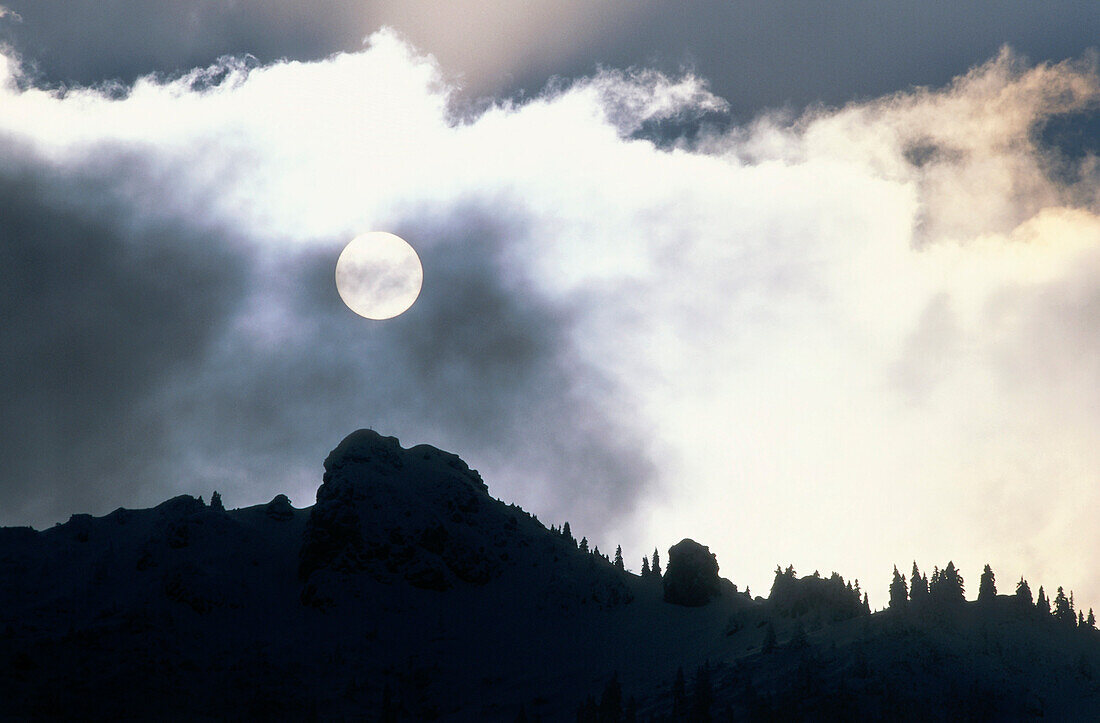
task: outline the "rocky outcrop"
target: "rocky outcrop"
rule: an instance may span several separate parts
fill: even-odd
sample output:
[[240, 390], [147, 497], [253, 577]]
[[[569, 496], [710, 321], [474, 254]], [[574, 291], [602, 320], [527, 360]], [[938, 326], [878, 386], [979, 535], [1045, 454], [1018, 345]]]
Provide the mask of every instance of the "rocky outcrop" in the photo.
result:
[[301, 549], [299, 575], [307, 584], [306, 598], [313, 594], [308, 584], [318, 572], [365, 573], [384, 583], [400, 578], [419, 588], [442, 590], [461, 582], [482, 584], [497, 576], [508, 553], [493, 542], [516, 523], [504, 512], [502, 504], [490, 498], [482, 478], [457, 456], [426, 445], [403, 449], [396, 438], [382, 436], [372, 430], [358, 430], [347, 437], [326, 457], [324, 478], [308, 521]]
[[719, 567], [715, 555], [709, 551], [709, 547], [686, 538], [670, 548], [666, 570], [663, 580], [664, 588], [664, 600], [670, 603], [687, 606], [700, 606], [704, 605], [719, 594], [721, 586], [718, 574]]

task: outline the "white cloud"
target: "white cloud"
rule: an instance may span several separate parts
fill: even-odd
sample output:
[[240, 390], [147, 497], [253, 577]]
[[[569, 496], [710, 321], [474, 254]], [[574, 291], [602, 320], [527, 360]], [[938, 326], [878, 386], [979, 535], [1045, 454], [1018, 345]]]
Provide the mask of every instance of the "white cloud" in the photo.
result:
[[[1091, 108], [1100, 96], [1095, 68], [1081, 62], [1027, 67], [1007, 52], [940, 90], [921, 89], [838, 109], [815, 109], [793, 121], [770, 115], [689, 148], [663, 150], [629, 135], [647, 120], [723, 107], [698, 78], [607, 72], [523, 103], [495, 106], [462, 123], [447, 116], [449, 93], [434, 62], [386, 31], [372, 37], [366, 50], [314, 63], [283, 63], [251, 70], [231, 66], [223, 84], [193, 91], [198, 74], [165, 84], [143, 79], [121, 100], [97, 90], [19, 90], [15, 62], [9, 60], [0, 101], [0, 133], [29, 146], [58, 167], [83, 167], [107, 149], [141, 154], [163, 172], [163, 186], [132, 191], [152, 205], [167, 199], [239, 229], [269, 254], [370, 229], [393, 229], [415, 216], [472, 202], [524, 217], [526, 233], [507, 250], [518, 294], [533, 294], [577, 315], [573, 341], [579, 353], [628, 392], [622, 402], [659, 449], [666, 497], [642, 500], [629, 528], [605, 531], [609, 550], [619, 535], [640, 553], [691, 534], [716, 550], [725, 573], [763, 594], [776, 561], [855, 575], [877, 593], [894, 563], [944, 564], [951, 557], [973, 576], [989, 560], [1006, 584], [1023, 572], [1042, 584], [1076, 587], [1079, 599], [1100, 603], [1100, 584], [1088, 554], [1100, 543], [1094, 478], [1100, 469], [1096, 326], [1100, 321], [1100, 226], [1094, 158], [1073, 186], [1052, 179], [1032, 131], [1046, 116]], [[506, 468], [483, 470], [496, 494], [515, 498], [525, 484]], [[536, 509], [562, 511], [583, 503], [528, 489]], [[453, 240], [409, 239], [428, 247]]]

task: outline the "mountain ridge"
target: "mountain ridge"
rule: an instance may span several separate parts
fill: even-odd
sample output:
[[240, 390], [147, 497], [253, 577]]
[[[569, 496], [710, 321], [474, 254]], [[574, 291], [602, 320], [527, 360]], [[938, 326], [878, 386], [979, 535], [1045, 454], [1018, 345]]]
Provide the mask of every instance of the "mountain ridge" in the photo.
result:
[[347, 436], [327, 457], [315, 505], [297, 510], [283, 494], [264, 504], [232, 510], [182, 494], [147, 510], [118, 510], [101, 517], [77, 515], [47, 531], [0, 527], [0, 713], [14, 717], [225, 717], [494, 720], [525, 718], [603, 720], [787, 719], [862, 716], [906, 719], [1075, 717], [1100, 705], [1100, 643], [1095, 630], [1072, 628], [1005, 595], [975, 603], [911, 605], [871, 614], [850, 582], [778, 570], [769, 598], [752, 598], [718, 575], [718, 562], [705, 546], [687, 539], [669, 549], [665, 574], [634, 575], [581, 548], [568, 532], [547, 527], [519, 507], [492, 498], [482, 478], [456, 455], [423, 444], [405, 450], [395, 438], [360, 429]]

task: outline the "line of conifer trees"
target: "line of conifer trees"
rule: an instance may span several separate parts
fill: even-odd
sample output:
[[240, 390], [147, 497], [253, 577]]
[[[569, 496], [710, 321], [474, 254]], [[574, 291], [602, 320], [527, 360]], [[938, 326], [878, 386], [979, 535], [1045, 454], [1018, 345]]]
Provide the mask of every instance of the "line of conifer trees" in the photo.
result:
[[[889, 609], [899, 611], [909, 609], [918, 610], [928, 607], [937, 607], [957, 605], [965, 601], [965, 588], [962, 576], [951, 561], [943, 570], [934, 568], [931, 578], [921, 573], [915, 560], [908, 580], [894, 567], [892, 581], [889, 588]], [[1034, 611], [1039, 615], [1052, 617], [1065, 624], [1084, 629], [1096, 629], [1096, 619], [1093, 609], [1089, 608], [1087, 615], [1076, 607], [1072, 590], [1067, 597], [1063, 587], [1059, 586], [1053, 603], [1047, 596], [1041, 585], [1034, 601], [1029, 583], [1021, 576], [1015, 590], [1014, 598], [1021, 610]], [[986, 564], [980, 577], [977, 601], [980, 605], [988, 604], [997, 597], [997, 592], [995, 575], [990, 565]]]
[[[559, 528], [551, 524], [550, 531], [563, 537], [567, 541], [582, 552], [593, 554], [612, 564], [617, 570], [626, 571], [621, 545], [617, 546], [613, 559], [609, 555], [600, 552], [598, 546], [590, 548], [587, 538], [583, 536], [579, 542], [573, 537], [568, 520]], [[640, 576], [644, 578], [654, 576], [661, 577], [661, 570], [658, 551], [655, 547], [653, 554], [653, 563], [651, 567], [648, 557], [643, 557]]]

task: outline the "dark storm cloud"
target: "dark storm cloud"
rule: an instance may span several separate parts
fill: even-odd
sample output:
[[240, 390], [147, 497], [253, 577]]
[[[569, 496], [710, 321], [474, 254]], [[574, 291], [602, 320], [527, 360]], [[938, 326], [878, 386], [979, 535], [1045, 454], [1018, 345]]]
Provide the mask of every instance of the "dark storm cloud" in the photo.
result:
[[553, 307], [522, 287], [523, 271], [509, 266], [504, 248], [523, 236], [522, 224], [491, 218], [487, 211], [462, 210], [394, 229], [419, 248], [425, 271], [424, 290], [407, 313], [382, 323], [360, 319], [343, 306], [333, 286], [332, 269], [340, 245], [291, 255], [264, 272], [260, 295], [286, 305], [278, 343], [272, 346], [247, 334], [227, 337], [195, 373], [162, 390], [162, 404], [176, 424], [177, 446], [202, 461], [187, 473], [217, 485], [206, 469], [233, 470], [241, 487], [231, 490], [234, 500], [289, 490], [298, 504], [308, 504], [319, 481], [320, 462], [340, 438], [357, 427], [372, 427], [407, 444], [428, 443], [456, 452], [481, 469], [494, 494], [560, 520], [568, 516], [592, 532], [617, 519], [650, 490], [655, 476], [642, 439], [610, 411], [611, 386], [581, 361], [568, 340], [573, 313]]
[[[206, 494], [219, 488], [230, 504], [253, 504], [288, 491], [298, 504], [311, 504], [325, 454], [349, 431], [364, 426], [400, 437], [406, 445], [424, 442], [457, 452], [483, 471], [495, 494], [595, 534], [650, 490], [654, 474], [642, 441], [611, 411], [612, 386], [582, 362], [569, 342], [573, 311], [556, 307], [529, 290], [512, 251], [524, 236], [523, 224], [490, 208], [439, 213], [394, 229], [418, 246], [425, 269], [425, 288], [410, 312], [387, 322], [371, 322], [349, 312], [334, 289], [333, 268], [344, 239], [296, 251], [256, 254], [256, 245], [201, 226], [201, 209], [187, 209], [145, 163], [104, 151], [92, 155], [105, 160], [63, 172], [7, 147], [0, 173], [0, 338], [0, 378], [6, 434], [0, 442], [0, 524], [48, 525], [76, 512], [104, 513], [118, 506], [147, 506], [178, 493]], [[158, 189], [152, 196], [133, 193], [138, 186]]]
[[219, 245], [207, 244], [199, 232], [168, 216], [141, 218], [112, 198], [115, 182], [144, 172], [140, 163], [119, 159], [64, 178], [7, 145], [0, 154], [0, 346], [0, 382], [4, 435], [0, 436], [0, 524], [39, 523], [84, 509], [101, 509], [105, 501], [120, 504], [144, 483], [143, 470], [164, 452], [165, 420], [144, 404], [150, 392], [176, 371], [194, 364], [240, 297], [241, 263]]
[[889, 93], [915, 85], [939, 85], [992, 56], [1006, 43], [1036, 61], [1077, 57], [1100, 37], [1100, 14], [1089, 0], [1049, 3], [1005, 2], [992, 13], [986, 3], [839, 2], [731, 3], [696, 0], [674, 3], [529, 2], [520, 13], [511, 3], [488, 0], [455, 3], [330, 0], [306, 4], [284, 0], [243, 0], [233, 3], [193, 0], [169, 3], [81, 0], [51, 4], [34, 0], [6, 0], [22, 20], [0, 19], [2, 35], [38, 68], [40, 82], [94, 82], [117, 77], [125, 81], [149, 72], [176, 73], [208, 64], [224, 54], [251, 54], [264, 62], [284, 57], [305, 60], [360, 48], [364, 36], [390, 24], [420, 48], [437, 56], [448, 76], [460, 76], [468, 94], [536, 95], [554, 75], [571, 78], [591, 75], [599, 65], [614, 67], [645, 66], [675, 73], [687, 65], [711, 82], [713, 91], [730, 101], [733, 114], [744, 119], [767, 107], [800, 107], [817, 102], [834, 105]]
[[98, 0], [75, 0], [63, 3], [45, 3], [34, 0], [6, 0], [3, 4], [20, 17], [16, 22], [0, 20], [1, 36], [23, 55], [42, 82], [90, 84], [113, 79], [130, 82], [139, 76], [155, 72], [173, 74], [208, 65], [221, 56], [254, 54], [262, 63], [280, 58], [316, 59], [337, 51], [358, 49], [365, 34], [365, 15], [354, 0], [327, 0], [316, 3], [302, 3], [291, 0], [246, 0], [231, 3], [214, 0], [191, 0], [184, 2], [152, 3], [141, 0], [124, 0], [105, 3]]
[[1049, 3], [1001, 2], [993, 13], [986, 2], [922, 3], [891, 1], [870, 3], [847, 0], [824, 3], [808, 0], [779, 3], [726, 3], [691, 0], [678, 3], [639, 3], [635, 14], [623, 17], [614, 30], [564, 52], [553, 69], [533, 69], [516, 80], [518, 84], [539, 87], [539, 70], [571, 76], [590, 72], [597, 62], [615, 67], [638, 65], [673, 71], [685, 65], [710, 81], [712, 91], [729, 101], [733, 115], [745, 118], [765, 107], [801, 107], [818, 102], [836, 106], [854, 99], [867, 99], [916, 85], [938, 86], [995, 54], [1006, 43], [1035, 61], [1075, 58], [1098, 42], [1100, 18], [1093, 3], [1082, 1]]

